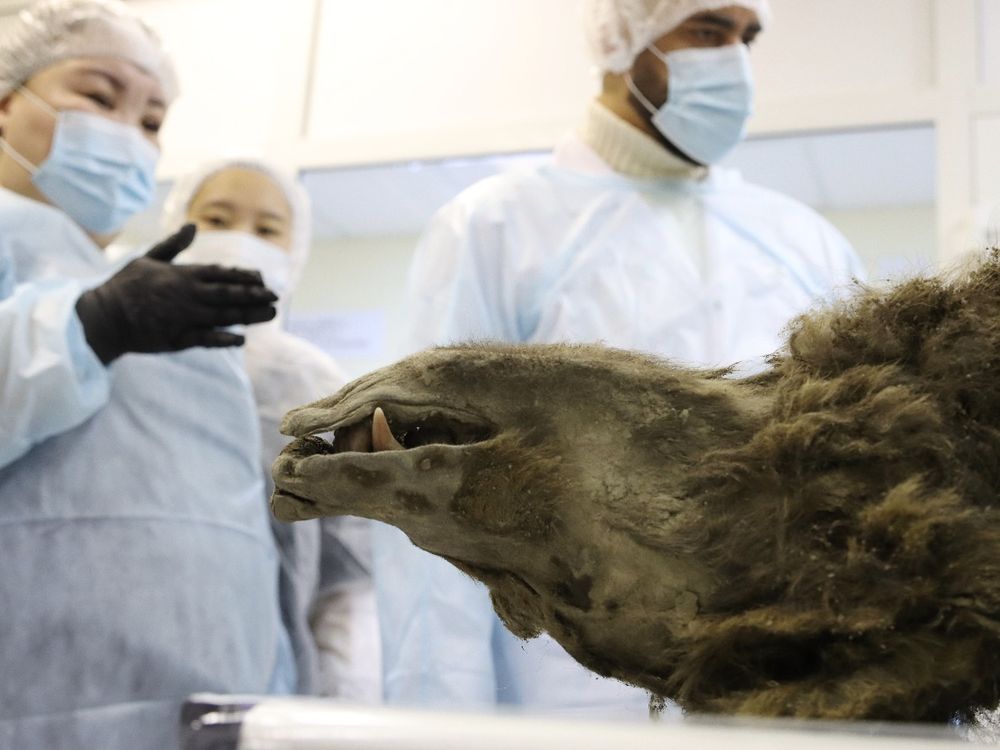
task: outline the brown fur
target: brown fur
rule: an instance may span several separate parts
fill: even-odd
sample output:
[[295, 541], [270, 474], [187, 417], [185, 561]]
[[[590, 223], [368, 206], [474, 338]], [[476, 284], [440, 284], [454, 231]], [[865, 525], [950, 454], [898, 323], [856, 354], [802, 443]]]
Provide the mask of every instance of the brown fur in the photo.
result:
[[[401, 431], [411, 428], [419, 409], [490, 427], [490, 436], [458, 445], [430, 445], [390, 454], [340, 454], [300, 439], [275, 464], [275, 512], [286, 519], [336, 513], [365, 515], [398, 525], [420, 546], [443, 556], [490, 587], [497, 612], [514, 632], [526, 638], [546, 630], [583, 664], [699, 711], [795, 717], [945, 721], [1000, 704], [1000, 533], [996, 496], [1000, 486], [1000, 261], [996, 256], [960, 280], [918, 279], [886, 292], [862, 290], [847, 305], [803, 317], [791, 327], [787, 350], [774, 356], [768, 373], [745, 381], [677, 368], [651, 358], [597, 347], [517, 347], [482, 345], [430, 351], [358, 381], [337, 396], [292, 413], [285, 427], [299, 437], [354, 424], [381, 404]], [[357, 481], [362, 466], [387, 478], [387, 490]], [[424, 498], [419, 514], [399, 503], [399, 491]]]
[[699, 554], [728, 585], [714, 595], [683, 645], [670, 686], [683, 700], [724, 712], [941, 720], [1000, 703], [1000, 514], [1000, 266], [995, 258], [961, 281], [915, 280], [886, 293], [863, 292], [841, 309], [805, 316], [792, 327], [788, 352], [776, 358], [764, 380], [775, 393], [771, 417], [745, 445], [706, 456], [690, 486], [690, 496], [704, 508], [682, 535], [689, 554]]

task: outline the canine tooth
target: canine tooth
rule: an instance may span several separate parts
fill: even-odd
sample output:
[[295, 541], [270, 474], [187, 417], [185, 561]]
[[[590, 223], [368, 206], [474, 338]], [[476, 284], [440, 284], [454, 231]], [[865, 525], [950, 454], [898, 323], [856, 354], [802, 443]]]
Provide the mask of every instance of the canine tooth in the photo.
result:
[[376, 408], [372, 420], [372, 448], [374, 452], [388, 451], [393, 450], [405, 450], [404, 446], [399, 443], [392, 433], [382, 408]]

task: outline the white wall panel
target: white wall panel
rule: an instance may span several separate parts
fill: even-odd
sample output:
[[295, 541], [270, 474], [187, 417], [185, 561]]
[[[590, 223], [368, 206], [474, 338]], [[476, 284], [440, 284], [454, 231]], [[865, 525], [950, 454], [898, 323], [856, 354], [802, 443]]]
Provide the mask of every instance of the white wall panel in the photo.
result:
[[926, 89], [933, 84], [933, 59], [932, 0], [772, 0], [773, 22], [761, 37], [753, 53], [762, 100], [796, 96], [810, 98], [826, 94], [879, 91], [914, 91]]
[[1000, 0], [979, 0], [980, 64], [982, 82], [989, 85], [1000, 86]]
[[[287, 51], [293, 41], [307, 32], [311, 3], [307, 0], [286, 0], [280, 3], [250, 2], [246, 0], [145, 0], [134, 4], [141, 14], [160, 34], [177, 63], [182, 94], [169, 113], [163, 136], [166, 173], [180, 160], [187, 163], [224, 154], [255, 154], [265, 150], [273, 138], [275, 125], [283, 116], [301, 117], [301, 112], [284, 113], [286, 91], [296, 83], [287, 79]], [[308, 50], [299, 45], [304, 69]]]
[[1000, 201], [1000, 115], [977, 118], [974, 122], [974, 137], [973, 141], [975, 173], [975, 199], [977, 203], [984, 201]]
[[552, 125], [560, 131], [573, 121], [594, 92], [594, 75], [583, 37], [581, 0], [368, 0], [324, 0], [308, 134], [313, 140], [348, 143], [381, 139], [391, 142], [433, 134], [444, 145], [456, 139], [487, 147], [494, 136], [513, 130], [534, 130]]
[[[171, 113], [164, 136], [166, 176], [206, 155], [280, 150], [287, 144], [288, 158], [306, 166], [374, 162], [547, 147], [576, 122], [597, 84], [582, 32], [583, 0], [365, 0], [286, 0], [281, 3], [249, 3], [244, 0], [137, 0], [136, 7], [159, 29], [178, 59], [185, 94]], [[761, 113], [756, 131], [780, 132], [784, 121], [801, 128], [801, 107], [789, 109], [789, 102], [836, 101], [837, 127], [871, 121], [871, 97], [890, 92], [898, 104], [923, 100], [907, 95], [927, 90], [932, 83], [931, 0], [774, 0], [774, 21], [753, 54], [760, 84]], [[288, 91], [309, 81], [309, 99], [288, 97]], [[314, 3], [321, 8], [319, 27], [312, 29]], [[316, 54], [310, 71], [310, 48], [314, 32]], [[852, 95], [857, 95], [856, 113], [851, 112]], [[905, 121], [927, 119], [909, 114]]]

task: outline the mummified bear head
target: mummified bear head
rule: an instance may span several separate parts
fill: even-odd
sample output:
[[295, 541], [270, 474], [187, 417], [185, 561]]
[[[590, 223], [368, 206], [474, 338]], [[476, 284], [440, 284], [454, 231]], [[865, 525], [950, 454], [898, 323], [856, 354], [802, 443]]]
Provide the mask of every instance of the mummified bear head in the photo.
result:
[[335, 396], [289, 414], [285, 431], [298, 438], [275, 463], [274, 513], [287, 520], [339, 513], [366, 516], [398, 526], [420, 547], [444, 557], [490, 587], [498, 613], [522, 637], [546, 630], [585, 665], [701, 711], [815, 717], [945, 721], [1000, 702], [1000, 324], [1000, 263], [994, 258], [960, 280], [919, 279], [885, 292], [861, 291], [847, 304], [806, 316], [791, 328], [788, 346], [759, 378], [738, 380], [598, 347], [463, 347], [430, 351], [360, 379]]

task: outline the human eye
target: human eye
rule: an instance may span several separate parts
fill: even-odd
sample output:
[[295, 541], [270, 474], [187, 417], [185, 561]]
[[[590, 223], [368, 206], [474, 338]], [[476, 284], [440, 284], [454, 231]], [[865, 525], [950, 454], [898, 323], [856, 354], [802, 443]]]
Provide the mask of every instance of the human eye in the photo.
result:
[[717, 45], [722, 43], [723, 39], [721, 32], [715, 28], [702, 27], [694, 30], [694, 38], [700, 43], [706, 45]]
[[225, 228], [228, 224], [227, 218], [217, 214], [211, 214], [201, 216], [201, 221], [211, 227], [216, 228]]
[[115, 106], [113, 99], [109, 96], [100, 92], [91, 91], [83, 94], [84, 97], [96, 104], [102, 109], [107, 110], [113, 110]]

